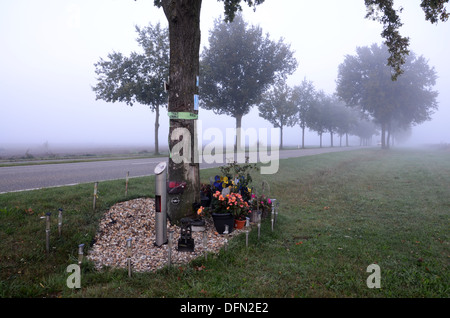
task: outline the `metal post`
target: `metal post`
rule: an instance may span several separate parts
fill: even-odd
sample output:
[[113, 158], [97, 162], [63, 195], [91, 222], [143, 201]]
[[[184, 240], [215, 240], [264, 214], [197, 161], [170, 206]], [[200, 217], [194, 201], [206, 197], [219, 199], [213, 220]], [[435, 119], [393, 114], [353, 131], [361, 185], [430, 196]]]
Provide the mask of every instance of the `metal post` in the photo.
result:
[[276, 224], [277, 220], [279, 207], [279, 203], [280, 202], [276, 201], [275, 217], [274, 223], [275, 222]]
[[83, 256], [84, 252], [83, 253], [84, 245], [85, 244], [80, 244], [78, 247], [78, 264], [81, 268], [81, 265], [83, 260]]
[[46, 252], [49, 253], [50, 247], [50, 219], [51, 213], [47, 213], [45, 219], [46, 217]]
[[155, 245], [160, 246], [167, 243], [167, 204], [166, 200], [167, 194], [166, 184], [167, 180], [167, 168], [166, 170], [167, 165], [166, 162], [160, 162], [156, 167], [154, 171], [156, 177], [155, 180], [156, 183], [155, 188], [155, 209], [156, 215], [155, 222], [156, 240]]
[[271, 225], [272, 233], [274, 229], [274, 225], [275, 211], [275, 204], [273, 200], [272, 199], [272, 204], [271, 219]]
[[62, 211], [64, 210], [60, 209], [58, 211], [58, 229], [59, 237], [61, 237], [62, 231]]
[[224, 235], [225, 233], [225, 239], [224, 248], [226, 252], [228, 248], [228, 237], [229, 231], [229, 227], [226, 223], [225, 228], [225, 229], [223, 233]]
[[132, 239], [130, 238], [126, 240], [127, 252], [127, 258], [128, 276], [130, 277], [132, 276], [132, 272], [131, 255], [131, 247]]
[[248, 247], [249, 230], [250, 226], [250, 218], [247, 217], [246, 220], [245, 228], [246, 238], [246, 247]]
[[258, 231], [258, 240], [260, 239], [261, 223], [261, 211], [257, 211], [258, 215], [257, 225]]

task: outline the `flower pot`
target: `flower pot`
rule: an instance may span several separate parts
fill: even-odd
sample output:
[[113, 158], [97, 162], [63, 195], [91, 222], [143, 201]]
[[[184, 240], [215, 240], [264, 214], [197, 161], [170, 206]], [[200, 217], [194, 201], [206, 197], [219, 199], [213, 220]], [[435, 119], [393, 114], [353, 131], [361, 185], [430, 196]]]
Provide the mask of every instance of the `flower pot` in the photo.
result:
[[228, 225], [228, 229], [230, 234], [233, 230], [234, 226], [234, 216], [230, 213], [212, 213], [212, 216], [216, 230], [219, 234], [223, 234], [223, 233], [225, 229], [225, 225]]
[[234, 222], [234, 226], [236, 229], [240, 229], [244, 228], [246, 221], [247, 220], [241, 220], [235, 219]]
[[250, 221], [253, 223], [257, 223], [259, 220], [260, 214], [261, 216], [261, 211], [252, 211], [250, 218]]

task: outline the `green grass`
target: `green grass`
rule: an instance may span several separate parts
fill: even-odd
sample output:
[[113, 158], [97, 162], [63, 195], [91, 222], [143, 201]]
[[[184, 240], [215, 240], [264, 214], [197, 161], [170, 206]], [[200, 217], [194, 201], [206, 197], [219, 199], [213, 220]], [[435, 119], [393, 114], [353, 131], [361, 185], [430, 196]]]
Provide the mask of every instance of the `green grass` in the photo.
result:
[[[89, 262], [82, 269], [82, 288], [73, 290], [66, 287], [66, 266], [76, 262], [78, 244], [91, 242], [96, 232], [97, 224], [103, 212], [115, 203], [132, 198], [153, 196], [154, 181], [152, 177], [131, 179], [128, 198], [124, 196], [125, 181], [100, 182], [96, 213], [92, 211], [93, 184], [5, 194], [0, 195], [0, 297], [237, 297], [241, 298], [264, 297], [390, 297], [448, 297], [450, 282], [448, 271], [449, 257], [450, 165], [450, 153], [445, 151], [390, 150], [360, 150], [281, 160], [279, 173], [273, 175], [254, 175], [254, 184], [260, 189], [263, 179], [270, 184], [270, 196], [280, 201], [280, 212], [274, 233], [270, 228], [270, 219], [263, 223], [260, 241], [255, 230], [250, 233], [249, 248], [245, 247], [245, 236], [238, 236], [231, 241], [229, 249], [205, 260], [200, 258], [182, 267], [165, 268], [153, 273], [135, 273], [130, 279], [125, 270], [108, 270], [98, 273]], [[64, 230], [62, 238], [53, 238], [50, 254], [46, 256], [44, 222], [39, 217], [47, 212], [56, 212], [60, 208], [64, 208]], [[381, 289], [369, 289], [366, 284], [368, 266], [375, 263], [381, 267]], [[218, 168], [201, 171], [203, 181], [218, 173]], [[52, 228], [56, 230], [56, 216], [54, 218]]]

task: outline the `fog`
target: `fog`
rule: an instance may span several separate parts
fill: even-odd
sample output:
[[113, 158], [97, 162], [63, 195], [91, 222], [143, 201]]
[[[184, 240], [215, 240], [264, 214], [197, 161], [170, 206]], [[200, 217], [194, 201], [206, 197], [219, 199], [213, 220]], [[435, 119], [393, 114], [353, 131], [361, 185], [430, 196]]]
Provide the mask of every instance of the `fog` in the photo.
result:
[[[0, 2], [0, 40], [2, 47], [0, 54], [0, 156], [13, 149], [24, 152], [39, 149], [54, 153], [63, 147], [120, 147], [127, 149], [151, 149], [153, 144], [155, 115], [144, 105], [128, 106], [124, 103], [109, 103], [95, 100], [95, 95], [91, 88], [97, 82], [93, 64], [114, 50], [126, 54], [140, 49], [136, 41], [135, 25], [144, 26], [151, 22], [167, 25], [162, 9], [155, 8], [152, 0], [85, 0], [71, 1], [41, 0], [18, 0]], [[305, 78], [312, 81], [316, 88], [332, 94], [335, 90], [338, 67], [346, 54], [355, 54], [356, 47], [382, 42], [380, 24], [363, 18], [366, 12], [363, 0], [336, 1], [332, 0], [313, 1], [299, 0], [267, 0], [255, 10], [244, 8], [244, 19], [252, 24], [259, 24], [275, 41], [282, 37], [285, 43], [289, 43], [299, 63], [298, 69], [288, 80], [289, 85], [297, 85]], [[397, 0], [395, 5], [404, 7], [402, 35], [410, 36], [410, 49], [428, 60], [429, 66], [434, 66], [439, 77], [435, 90], [439, 91], [439, 109], [433, 116], [433, 120], [414, 128], [408, 145], [450, 143], [450, 91], [450, 72], [449, 52], [450, 22], [433, 25], [426, 21], [417, 1]], [[201, 48], [208, 45], [208, 33], [215, 19], [223, 14], [223, 4], [213, 0], [203, 2], [201, 22], [202, 38]], [[203, 129], [235, 127], [235, 120], [231, 117], [214, 115], [211, 111], [200, 110]], [[258, 116], [258, 112], [255, 107], [243, 120], [243, 128], [272, 127], [268, 122]], [[284, 145], [298, 146], [302, 137], [299, 126], [284, 129]], [[166, 146], [169, 121], [165, 111], [161, 114], [160, 143]], [[306, 145], [318, 145], [319, 139], [315, 132], [307, 132]], [[330, 141], [326, 133], [323, 138], [324, 146]]]

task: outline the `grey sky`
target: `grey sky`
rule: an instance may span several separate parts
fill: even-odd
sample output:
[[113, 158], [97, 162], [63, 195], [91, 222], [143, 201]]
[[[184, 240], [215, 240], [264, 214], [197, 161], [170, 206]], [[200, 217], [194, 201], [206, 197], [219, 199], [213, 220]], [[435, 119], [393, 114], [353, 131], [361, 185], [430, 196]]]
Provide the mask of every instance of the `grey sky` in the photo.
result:
[[[154, 115], [147, 107], [140, 105], [130, 107], [122, 103], [113, 104], [95, 100], [95, 95], [90, 87], [95, 84], [94, 63], [112, 51], [117, 51], [127, 54], [138, 49], [134, 25], [146, 26], [149, 22], [167, 24], [162, 10], [153, 6], [153, 0], [39, 0], [6, 0], [0, 2], [0, 98], [0, 148], [7, 148], [11, 143], [51, 145], [81, 143], [128, 145], [142, 144], [151, 146], [154, 136]], [[258, 24], [276, 40], [283, 36], [285, 42], [290, 44], [299, 62], [298, 71], [288, 79], [291, 85], [299, 84], [305, 77], [314, 82], [316, 87], [330, 93], [334, 92], [338, 65], [343, 62], [345, 54], [354, 54], [356, 46], [365, 46], [381, 42], [381, 24], [364, 19], [365, 9], [364, 0], [323, 0], [317, 1], [295, 0], [268, 0], [254, 11], [245, 7], [244, 19], [253, 24]], [[440, 92], [439, 100], [440, 110], [434, 115], [433, 120], [414, 129], [413, 140], [419, 143], [450, 142], [450, 91], [450, 63], [448, 58], [450, 51], [450, 22], [433, 25], [426, 21], [417, 1], [397, 0], [395, 4], [405, 7], [401, 18], [404, 23], [402, 34], [410, 37], [412, 51], [429, 59], [429, 65], [436, 67], [439, 78], [435, 88]], [[223, 5], [215, 0], [203, 0], [201, 23], [202, 33], [202, 47], [208, 44], [207, 39], [214, 20], [223, 13]], [[218, 116], [201, 109], [200, 119], [204, 119], [203, 127], [234, 127], [234, 119], [224, 116]], [[243, 118], [243, 127], [271, 127], [270, 123], [258, 117], [256, 109]], [[300, 127], [285, 129], [285, 144], [298, 144], [300, 137]], [[164, 113], [161, 118], [160, 140], [163, 145], [167, 139], [168, 118]], [[317, 134], [311, 133], [306, 141], [310, 144], [317, 144]], [[329, 141], [325, 135], [325, 144]]]

